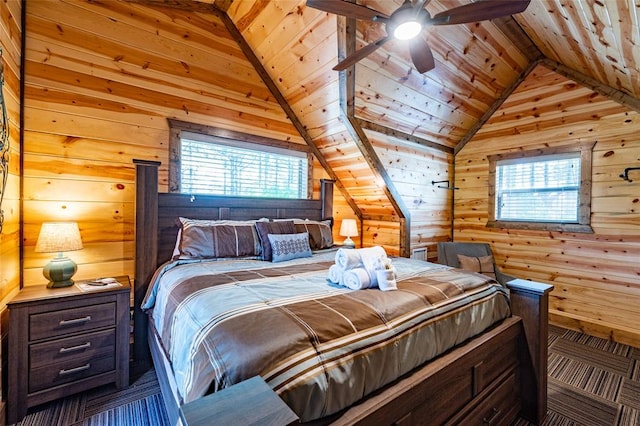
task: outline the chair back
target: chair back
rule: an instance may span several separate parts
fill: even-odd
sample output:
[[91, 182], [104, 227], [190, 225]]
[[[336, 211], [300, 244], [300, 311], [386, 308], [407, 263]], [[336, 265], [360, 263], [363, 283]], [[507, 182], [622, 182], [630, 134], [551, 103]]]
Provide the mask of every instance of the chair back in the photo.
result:
[[492, 251], [489, 244], [485, 243], [459, 242], [439, 242], [437, 247], [438, 249], [438, 263], [459, 268], [460, 266], [457, 255], [460, 254], [466, 256], [474, 257], [493, 256]]

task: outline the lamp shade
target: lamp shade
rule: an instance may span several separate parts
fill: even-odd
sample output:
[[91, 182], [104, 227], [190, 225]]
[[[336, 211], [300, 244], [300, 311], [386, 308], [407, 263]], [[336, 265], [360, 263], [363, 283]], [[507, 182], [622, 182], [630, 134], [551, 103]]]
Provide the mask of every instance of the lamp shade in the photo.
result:
[[340, 231], [340, 235], [346, 237], [357, 236], [358, 234], [357, 224], [355, 219], [343, 219], [341, 224]]
[[58, 256], [52, 259], [43, 269], [43, 276], [49, 280], [47, 287], [52, 288], [72, 286], [75, 282], [71, 279], [77, 270], [77, 264], [68, 258], [63, 256], [62, 252], [79, 250], [83, 248], [82, 242], [78, 226], [76, 222], [46, 222], [42, 225], [36, 245], [35, 251], [44, 253], [57, 252]]
[[42, 225], [35, 249], [35, 251], [44, 253], [73, 251], [82, 249], [83, 247], [78, 226], [76, 222], [45, 222]]
[[358, 234], [357, 224], [355, 219], [343, 219], [341, 225], [339, 235], [347, 237], [343, 243], [343, 246], [347, 247], [351, 247], [355, 248], [355, 243], [350, 237], [359, 235]]

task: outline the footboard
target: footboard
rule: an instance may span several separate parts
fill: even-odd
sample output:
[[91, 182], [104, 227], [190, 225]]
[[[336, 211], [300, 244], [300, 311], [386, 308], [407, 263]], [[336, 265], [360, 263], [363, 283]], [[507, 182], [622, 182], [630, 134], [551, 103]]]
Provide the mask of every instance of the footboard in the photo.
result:
[[511, 316], [493, 329], [440, 357], [388, 388], [370, 397], [365, 401], [349, 409], [332, 423], [336, 425], [395, 424], [402, 425], [425, 424], [483, 424], [483, 419], [491, 424], [508, 423], [517, 416], [520, 410], [521, 392], [519, 344], [523, 329], [521, 318]]

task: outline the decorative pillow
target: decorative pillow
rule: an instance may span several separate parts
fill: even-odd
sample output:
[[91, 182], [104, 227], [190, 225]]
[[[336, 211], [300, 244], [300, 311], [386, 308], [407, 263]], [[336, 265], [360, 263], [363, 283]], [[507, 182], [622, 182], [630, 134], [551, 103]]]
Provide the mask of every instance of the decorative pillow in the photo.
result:
[[302, 232], [308, 232], [310, 241], [309, 241], [311, 249], [314, 250], [329, 248], [333, 246], [333, 239], [331, 225], [331, 221], [329, 220], [322, 221], [302, 220], [294, 220], [295, 232], [301, 233]]
[[494, 279], [496, 278], [494, 267], [494, 261], [493, 256], [474, 257], [457, 254], [458, 260], [462, 269], [473, 272], [478, 272], [482, 274], [486, 275]]
[[284, 234], [268, 234], [268, 238], [272, 249], [272, 262], [279, 262], [298, 258], [311, 257], [312, 253], [309, 244], [309, 235], [305, 231], [304, 233]]
[[293, 221], [280, 221], [276, 222], [256, 222], [255, 226], [261, 243], [262, 259], [266, 261], [272, 261], [272, 248], [268, 236], [270, 234], [292, 234], [296, 232]]
[[260, 241], [255, 228], [255, 221], [233, 221], [223, 220], [219, 221], [191, 219], [180, 217], [178, 221], [181, 228], [179, 235], [179, 259], [227, 258], [257, 256], [261, 255], [261, 248]]

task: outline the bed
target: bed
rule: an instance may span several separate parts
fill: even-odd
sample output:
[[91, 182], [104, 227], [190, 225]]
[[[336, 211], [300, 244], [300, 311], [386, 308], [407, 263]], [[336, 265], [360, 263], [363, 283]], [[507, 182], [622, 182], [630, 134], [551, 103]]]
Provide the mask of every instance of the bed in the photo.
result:
[[[180, 406], [217, 390], [231, 387], [258, 374], [293, 409], [303, 422], [315, 424], [420, 424], [469, 423], [506, 424], [520, 415], [538, 424], [546, 414], [546, 347], [548, 286], [518, 280], [507, 290], [489, 278], [426, 262], [400, 258], [391, 260], [397, 273], [399, 291], [355, 290], [327, 282], [327, 271], [336, 258], [335, 249], [323, 249], [275, 264], [240, 251], [237, 241], [229, 246], [243, 258], [204, 260], [192, 257], [167, 263], [176, 252], [177, 217], [231, 222], [235, 226], [248, 220], [302, 218], [331, 223], [333, 189], [331, 181], [322, 181], [321, 200], [284, 200], [197, 196], [158, 192], [158, 162], [136, 161], [136, 254], [134, 328], [134, 357], [138, 362], [151, 354], [160, 382], [167, 411], [173, 423], [178, 423]], [[228, 238], [220, 234], [221, 251]]]

